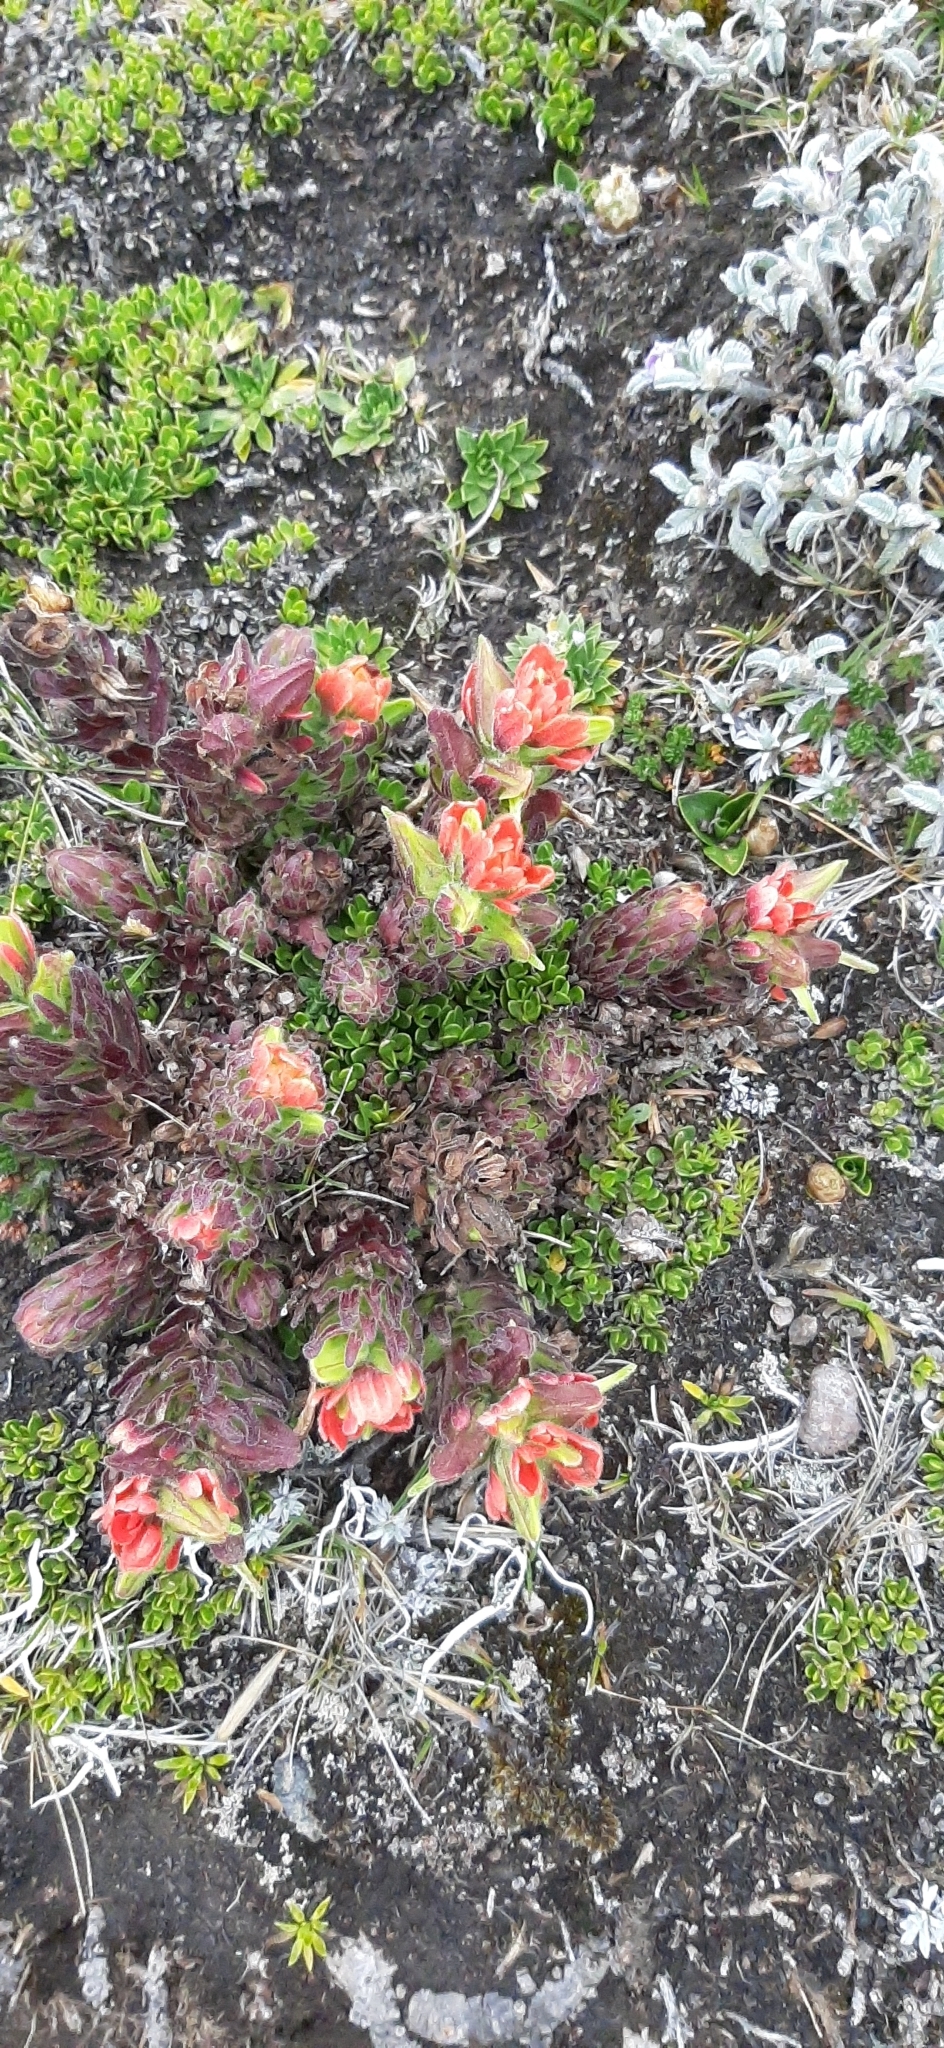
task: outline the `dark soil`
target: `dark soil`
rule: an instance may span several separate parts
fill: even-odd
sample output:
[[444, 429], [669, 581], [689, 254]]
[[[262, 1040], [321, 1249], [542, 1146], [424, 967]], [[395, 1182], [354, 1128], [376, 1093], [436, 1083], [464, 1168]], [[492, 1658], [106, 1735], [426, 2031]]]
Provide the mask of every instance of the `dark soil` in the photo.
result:
[[[924, 1964], [887, 1965], [889, 1890], [941, 1862], [944, 1804], [933, 1764], [886, 1755], [879, 1728], [806, 1704], [792, 1656], [779, 1662], [739, 1743], [747, 1679], [737, 1680], [766, 1601], [713, 1583], [650, 1420], [650, 1381], [663, 1416], [680, 1379], [733, 1370], [748, 1386], [759, 1354], [772, 1347], [795, 1385], [832, 1346], [822, 1319], [815, 1347], [798, 1361], [771, 1326], [758, 1272], [780, 1259], [800, 1221], [816, 1225], [810, 1250], [885, 1291], [938, 1305], [911, 1267], [940, 1246], [941, 1186], [887, 1165], [870, 1200], [817, 1211], [803, 1193], [812, 1159], [861, 1142], [860, 1085], [836, 1041], [803, 1043], [786, 1027], [782, 1044], [750, 1045], [781, 1097], [764, 1130], [767, 1182], [747, 1247], [715, 1266], [678, 1319], [671, 1354], [614, 1399], [609, 1471], [630, 1455], [631, 1483], [619, 1494], [554, 1509], [558, 1567], [587, 1581], [606, 1634], [607, 1689], [584, 1690], [593, 1654], [570, 1600], [550, 1602], [534, 1632], [492, 1631], [487, 1647], [500, 1668], [533, 1657], [533, 1724], [497, 1742], [450, 1721], [416, 1770], [412, 1737], [397, 1752], [431, 1826], [409, 1805], [380, 1748], [332, 1738], [305, 1742], [322, 1839], [307, 1842], [263, 1801], [272, 1765], [264, 1760], [232, 1829], [175, 1805], [142, 1751], [130, 1762], [118, 1802], [88, 1784], [77, 1797], [109, 1952], [115, 2003], [101, 2020], [80, 1997], [75, 1889], [55, 1808], [28, 1812], [28, 1764], [13, 1757], [2, 1786], [2, 1914], [27, 1933], [28, 1976], [0, 2031], [3, 2047], [284, 2044], [347, 2048], [366, 2039], [322, 1969], [309, 1981], [266, 1945], [286, 1899], [331, 1896], [335, 1936], [365, 1934], [395, 1963], [403, 2013], [414, 1990], [527, 1993], [586, 1939], [616, 1941], [598, 1996], [555, 2034], [555, 2044], [636, 2048], [638, 2035], [705, 2048], [756, 2041], [863, 2048], [938, 2040]], [[278, 202], [234, 208], [210, 146], [165, 176], [130, 154], [81, 180], [82, 233], [58, 270], [111, 291], [176, 271], [295, 284], [295, 335], [317, 338], [319, 321], [336, 321], [367, 345], [406, 351], [415, 335], [438, 451], [451, 466], [454, 425], [498, 424], [524, 410], [551, 445], [539, 511], [505, 518], [490, 587], [423, 663], [454, 679], [475, 629], [503, 642], [535, 612], [529, 561], [620, 641], [630, 662], [683, 646], [694, 624], [765, 616], [777, 591], [707, 556], [658, 583], [649, 549], [665, 500], [649, 469], [687, 444], [683, 413], [629, 411], [623, 396], [630, 363], [654, 338], [710, 319], [724, 300], [718, 273], [741, 253], [753, 155], [713, 114], [685, 147], [711, 194], [711, 209], [647, 215], [638, 233], [608, 250], [530, 208], [526, 192], [551, 175], [530, 134], [499, 138], [450, 101], [417, 102], [345, 71], [303, 137], [274, 158]], [[341, 466], [289, 434], [276, 455], [180, 508], [180, 567], [145, 565], [167, 602], [159, 631], [179, 661], [230, 631], [271, 623], [248, 591], [210, 592], [199, 577], [206, 540], [240, 517], [301, 512], [318, 527], [331, 603], [404, 633], [427, 562], [405, 513], [434, 503], [428, 464], [399, 456]], [[630, 160], [639, 172], [672, 159], [666, 98], [629, 61], [600, 83], [589, 164]], [[560, 352], [595, 399], [522, 373], [530, 329], [547, 293], [546, 245], [568, 304], [556, 316]], [[630, 785], [624, 818], [592, 852], [672, 858], [669, 806]], [[172, 2036], [143, 2031], [141, 1977], [155, 1943], [167, 1948]], [[47, 54], [19, 41], [0, 88], [0, 126], [36, 92]], [[61, 1373], [17, 1353], [9, 1412], [62, 1401]], [[908, 1012], [882, 983], [851, 994], [856, 1028]], [[115, 587], [132, 588], [144, 568], [115, 562]], [[8, 1313], [22, 1279], [12, 1272], [2, 1298]], [[673, 2021], [660, 1980], [688, 2017]]]

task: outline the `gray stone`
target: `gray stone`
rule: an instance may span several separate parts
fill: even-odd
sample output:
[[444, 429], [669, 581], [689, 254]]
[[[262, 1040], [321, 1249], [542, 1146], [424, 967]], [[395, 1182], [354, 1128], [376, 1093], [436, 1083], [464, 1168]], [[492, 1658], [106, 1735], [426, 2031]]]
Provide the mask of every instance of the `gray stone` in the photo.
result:
[[411, 2032], [422, 2041], [437, 2044], [437, 2048], [496, 2048], [496, 2044], [519, 2040], [519, 2017], [521, 2009], [514, 2001], [495, 1992], [471, 1997], [453, 1993], [436, 1993], [422, 1989], [411, 1998], [407, 2012], [407, 2022]]
[[804, 1448], [817, 1456], [831, 1456], [848, 1450], [856, 1443], [861, 1426], [857, 1387], [854, 1376], [845, 1364], [837, 1360], [817, 1366], [812, 1372], [808, 1391], [800, 1416], [798, 1436]]
[[317, 1817], [315, 1809], [316, 1793], [311, 1773], [303, 1759], [298, 1756], [283, 1755], [277, 1759], [272, 1772], [271, 1789], [279, 1799], [284, 1816], [297, 1832], [312, 1842], [319, 1842], [324, 1838], [325, 1830]]
[[563, 2022], [575, 2016], [596, 1992], [596, 1988], [611, 1966], [612, 1952], [608, 1944], [602, 1952], [583, 1944], [558, 1979], [548, 1979], [531, 2001], [524, 2037], [531, 2048], [540, 2048]]

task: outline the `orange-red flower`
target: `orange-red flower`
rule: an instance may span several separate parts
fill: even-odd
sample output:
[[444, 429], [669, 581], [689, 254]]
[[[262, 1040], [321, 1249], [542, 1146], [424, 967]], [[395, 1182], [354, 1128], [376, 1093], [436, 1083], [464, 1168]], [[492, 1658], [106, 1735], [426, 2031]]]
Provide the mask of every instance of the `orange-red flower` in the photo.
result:
[[804, 883], [806, 877], [789, 862], [782, 862], [771, 875], [750, 885], [745, 893], [744, 912], [747, 929], [755, 931], [770, 931], [780, 936], [808, 926], [823, 915], [814, 902], [794, 891]]
[[548, 765], [564, 772], [581, 767], [593, 754], [587, 715], [574, 710], [574, 689], [562, 661], [543, 643], [528, 650], [516, 667], [510, 688], [499, 693], [494, 706], [493, 741], [499, 750], [512, 752], [524, 747], [545, 751]]
[[27, 993], [36, 970], [37, 958], [35, 945], [31, 934], [21, 919], [14, 912], [0, 918], [0, 984], [8, 989], [11, 995], [21, 997]]
[[216, 1473], [204, 1466], [187, 1471], [174, 1472], [170, 1484], [161, 1487], [157, 1503], [166, 1527], [175, 1533], [213, 1544], [224, 1542], [233, 1532], [233, 1524], [240, 1525], [239, 1503], [228, 1494]]
[[104, 1534], [108, 1537], [121, 1573], [147, 1573], [163, 1562], [166, 1569], [173, 1570], [178, 1562], [181, 1546], [178, 1540], [168, 1549], [166, 1534], [158, 1512], [158, 1503], [145, 1476], [138, 1475], [118, 1482], [112, 1487], [96, 1517]]
[[484, 1505], [490, 1519], [512, 1522], [527, 1541], [534, 1542], [539, 1537], [541, 1510], [548, 1496], [550, 1479], [564, 1485], [587, 1489], [596, 1484], [602, 1473], [603, 1453], [597, 1444], [567, 1425], [574, 1420], [593, 1428], [598, 1420], [601, 1397], [596, 1382], [589, 1375], [537, 1373], [517, 1384], [478, 1417], [479, 1428], [493, 1441]]
[[526, 853], [520, 824], [510, 816], [502, 816], [487, 825], [485, 801], [480, 799], [475, 802], [455, 802], [446, 807], [440, 822], [438, 842], [440, 850], [448, 859], [458, 852], [462, 863], [462, 880], [467, 888], [491, 896], [497, 909], [513, 915], [519, 900], [548, 888], [554, 880], [553, 868], [532, 864]]
[[257, 1036], [252, 1049], [248, 1077], [249, 1091], [254, 1095], [271, 1102], [279, 1108], [303, 1111], [321, 1111], [325, 1102], [325, 1088], [315, 1059], [280, 1042], [279, 1027], [267, 1027]]
[[425, 1399], [425, 1385], [421, 1371], [408, 1359], [391, 1361], [382, 1368], [366, 1365], [357, 1367], [349, 1379], [339, 1386], [327, 1386], [313, 1395], [319, 1402], [318, 1425], [321, 1437], [340, 1451], [378, 1431], [382, 1433], [402, 1433], [409, 1430]]
[[325, 711], [340, 724], [342, 732], [354, 737], [362, 725], [375, 723], [390, 693], [391, 682], [376, 665], [363, 657], [353, 656], [339, 666], [322, 671], [315, 679], [314, 692]]
[[168, 1217], [164, 1226], [164, 1233], [171, 1242], [188, 1251], [200, 1262], [206, 1262], [227, 1240], [230, 1233], [227, 1225], [219, 1223], [220, 1208], [214, 1202], [203, 1208], [189, 1210], [182, 1214]]

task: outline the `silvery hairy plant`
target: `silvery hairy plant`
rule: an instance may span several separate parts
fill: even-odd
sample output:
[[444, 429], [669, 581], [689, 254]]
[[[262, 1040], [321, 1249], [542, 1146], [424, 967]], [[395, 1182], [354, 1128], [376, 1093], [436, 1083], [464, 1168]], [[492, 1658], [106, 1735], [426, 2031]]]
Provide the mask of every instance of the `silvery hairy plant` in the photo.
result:
[[675, 105], [671, 125], [673, 138], [685, 133], [690, 123], [694, 97], [701, 87], [723, 91], [757, 84], [763, 71], [767, 74], [767, 84], [781, 77], [786, 63], [788, 22], [803, 10], [795, 5], [782, 9], [770, 0], [748, 0], [748, 4], [732, 13], [723, 24], [716, 44], [706, 38], [704, 16], [691, 10], [668, 18], [653, 7], [640, 9], [634, 24], [653, 58], [692, 80]]
[[[934, 102], [923, 86], [930, 76], [917, 9], [907, 0], [878, 15], [862, 0], [840, 5], [799, 5], [780, 13], [779, 42], [770, 42], [772, 15], [757, 5], [730, 16], [717, 40], [706, 38], [701, 17], [684, 13], [669, 21], [647, 8], [636, 19], [652, 55], [694, 80], [680, 104], [698, 87], [725, 93], [755, 78], [748, 95], [764, 103], [760, 76], [817, 79], [794, 145], [786, 133], [787, 159], [760, 180], [754, 210], [780, 214], [784, 229], [774, 247], [751, 247], [722, 277], [743, 315], [740, 335], [695, 326], [686, 336], [656, 341], [628, 387], [628, 397], [685, 391], [702, 435], [692, 446], [689, 471], [663, 461], [653, 472], [678, 502], [656, 532], [657, 541], [721, 538], [757, 575], [811, 561], [818, 575], [868, 591], [909, 575], [913, 567], [944, 570], [938, 508], [929, 490], [936, 403], [944, 390], [944, 147], [931, 126], [910, 134], [908, 99], [890, 108], [871, 94], [872, 81], [883, 71], [928, 115]], [[721, 427], [727, 439], [751, 409], [750, 454], [723, 465], [718, 450]], [[814, 321], [825, 345], [811, 360], [806, 346], [791, 360], [778, 336], [793, 340]], [[867, 87], [852, 111], [840, 76], [845, 63], [867, 66]], [[767, 422], [756, 431], [757, 404], [770, 406]], [[870, 313], [863, 331], [857, 323], [861, 306]]]

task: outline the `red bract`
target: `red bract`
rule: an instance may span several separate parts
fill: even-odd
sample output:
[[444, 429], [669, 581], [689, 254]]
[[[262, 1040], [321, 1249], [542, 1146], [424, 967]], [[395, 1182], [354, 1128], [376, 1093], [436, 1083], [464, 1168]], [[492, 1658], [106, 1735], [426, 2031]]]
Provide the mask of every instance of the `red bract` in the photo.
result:
[[317, 1406], [319, 1435], [341, 1452], [348, 1449], [352, 1443], [369, 1437], [375, 1433], [404, 1433], [410, 1429], [425, 1400], [425, 1384], [420, 1369], [407, 1359], [385, 1362], [383, 1367], [359, 1366], [342, 1386], [313, 1389], [311, 1403]]
[[315, 679], [314, 692], [323, 709], [340, 724], [342, 731], [353, 737], [362, 725], [376, 723], [382, 708], [390, 694], [391, 682], [375, 664], [360, 656], [353, 656], [339, 666], [322, 671]]
[[808, 926], [822, 916], [814, 903], [794, 891], [802, 887], [803, 877], [791, 862], [782, 862], [770, 876], [754, 883], [745, 891], [744, 914], [747, 929], [755, 931], [765, 930], [780, 935]]
[[175, 1473], [171, 1484], [158, 1486], [157, 1504], [165, 1528], [177, 1535], [208, 1543], [215, 1548], [228, 1542], [240, 1528], [240, 1509], [238, 1500], [227, 1493], [219, 1477], [210, 1468], [200, 1467]]
[[493, 736], [495, 746], [502, 751], [516, 751], [523, 747], [543, 750], [549, 766], [565, 773], [586, 764], [594, 752], [587, 715], [574, 710], [574, 690], [564, 665], [543, 643], [528, 650], [516, 667], [510, 688], [499, 693], [494, 707]]
[[532, 864], [525, 851], [522, 830], [518, 821], [506, 814], [487, 824], [484, 799], [472, 803], [455, 802], [447, 806], [440, 821], [438, 839], [439, 849], [447, 859], [458, 853], [462, 864], [462, 879], [466, 887], [492, 898], [496, 908], [512, 915], [521, 899], [546, 889], [554, 882], [554, 872], [551, 867]]
[[317, 1312], [318, 1320], [304, 1350], [313, 1384], [296, 1428], [304, 1434], [317, 1412], [320, 1435], [339, 1449], [378, 1430], [391, 1434], [408, 1429], [425, 1398], [425, 1385], [419, 1362], [421, 1331], [412, 1306], [417, 1274], [413, 1256], [385, 1219], [368, 1211], [340, 1227], [334, 1250], [301, 1292], [299, 1313]]
[[798, 870], [792, 862], [782, 862], [771, 875], [729, 899], [719, 913], [720, 929], [733, 965], [745, 969], [753, 982], [768, 989], [777, 999], [786, 988], [794, 991], [803, 1008], [811, 1013], [811, 1001], [805, 994], [814, 973], [837, 965], [842, 953], [838, 942], [818, 937], [812, 929], [822, 919], [821, 900], [842, 875], [846, 863], [839, 861], [815, 869]]
[[299, 1154], [312, 1155], [336, 1131], [337, 1125], [323, 1114], [326, 1096], [325, 1077], [315, 1052], [300, 1038], [287, 1039], [282, 1026], [276, 1023], [261, 1027], [250, 1040], [230, 1047], [223, 1068], [215, 1075], [208, 1090], [203, 1129], [214, 1151], [243, 1168], [251, 1163], [254, 1175], [266, 1180], [276, 1180], [283, 1171], [297, 1168]]
[[8, 990], [11, 996], [18, 998], [25, 996], [31, 985], [36, 967], [37, 956], [34, 942], [28, 928], [18, 916], [12, 913], [0, 918], [0, 984]]
[[539, 1539], [541, 1510], [548, 1495], [550, 1481], [585, 1489], [598, 1483], [604, 1460], [599, 1446], [570, 1426], [577, 1421], [594, 1428], [602, 1401], [598, 1385], [589, 1375], [536, 1373], [511, 1388], [478, 1418], [479, 1426], [492, 1441], [485, 1507], [491, 1519], [511, 1521], [525, 1540], [532, 1544]]
[[264, 1027], [253, 1042], [248, 1074], [248, 1088], [252, 1094], [282, 1109], [319, 1112], [324, 1108], [326, 1096], [324, 1080], [320, 1065], [314, 1055], [295, 1050], [274, 1035], [280, 1027]]
[[217, 1162], [194, 1164], [183, 1171], [169, 1200], [154, 1219], [152, 1229], [159, 1240], [187, 1253], [202, 1264], [221, 1250], [237, 1260], [252, 1253], [265, 1227], [268, 1212], [265, 1198], [228, 1175]]
[[496, 1464], [490, 1469], [485, 1491], [485, 1510], [490, 1519], [514, 1522], [526, 1539], [532, 1540], [535, 1507], [538, 1513], [548, 1498], [550, 1476], [563, 1485], [589, 1489], [599, 1482], [604, 1459], [600, 1446], [574, 1432], [550, 1423], [534, 1425], [521, 1445], [499, 1453]]
[[132, 1577], [149, 1573], [161, 1565], [173, 1571], [179, 1559], [181, 1545], [179, 1540], [169, 1542], [159, 1512], [157, 1499], [144, 1475], [135, 1475], [118, 1481], [112, 1486], [95, 1518], [111, 1545], [120, 1573]]

